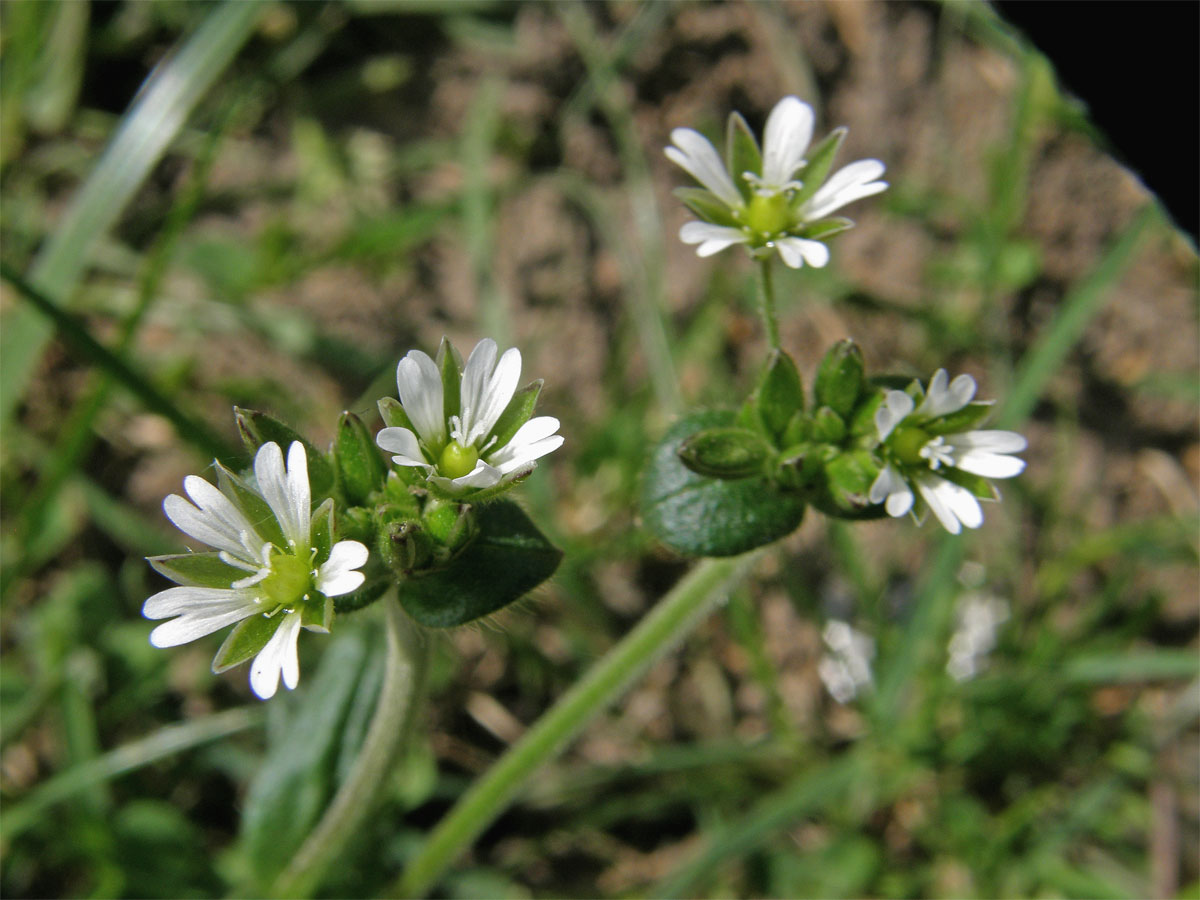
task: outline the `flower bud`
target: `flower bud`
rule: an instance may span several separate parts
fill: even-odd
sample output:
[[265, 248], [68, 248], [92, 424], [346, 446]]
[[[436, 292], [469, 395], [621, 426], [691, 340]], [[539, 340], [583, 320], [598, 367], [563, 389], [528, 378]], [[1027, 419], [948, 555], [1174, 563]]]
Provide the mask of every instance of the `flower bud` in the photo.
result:
[[747, 429], [734, 427], [719, 427], [702, 430], [692, 435], [683, 442], [678, 450], [679, 459], [691, 470], [708, 477], [724, 479], [738, 479], [762, 473], [764, 464], [772, 451], [760, 435]]
[[845, 420], [853, 411], [864, 384], [864, 362], [861, 350], [853, 341], [846, 339], [834, 344], [826, 354], [818, 369], [814, 386], [817, 406], [827, 406]]

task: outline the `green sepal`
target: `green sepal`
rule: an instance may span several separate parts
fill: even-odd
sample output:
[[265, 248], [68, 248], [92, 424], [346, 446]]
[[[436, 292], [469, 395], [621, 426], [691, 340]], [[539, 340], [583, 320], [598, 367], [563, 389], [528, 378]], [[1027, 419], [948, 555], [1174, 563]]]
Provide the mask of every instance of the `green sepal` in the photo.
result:
[[350, 507], [337, 512], [335, 523], [335, 533], [343, 540], [355, 540], [369, 547], [373, 544], [375, 535], [375, 522], [372, 510], [365, 507]]
[[418, 433], [403, 408], [402, 404], [395, 397], [385, 396], [376, 403], [385, 426], [405, 428], [417, 436]]
[[[461, 372], [457, 362], [458, 357], [448, 339], [443, 337], [436, 359], [441, 378], [443, 394], [443, 420], [448, 423], [451, 417], [461, 415]], [[437, 448], [436, 452], [440, 452], [442, 448]]]
[[733, 556], [772, 542], [787, 535], [801, 523], [805, 507], [804, 501], [797, 496], [778, 492], [763, 477], [732, 480], [719, 480], [705, 477], [688, 469], [679, 458], [678, 451], [685, 440], [699, 431], [731, 425], [736, 417], [731, 411], [705, 411], [683, 418], [671, 428], [654, 450], [645, 472], [640, 495], [640, 506], [645, 526], [663, 543], [681, 553], [699, 556]]
[[773, 476], [774, 481], [786, 489], [796, 491], [805, 490], [823, 476], [824, 465], [838, 453], [837, 448], [822, 444], [804, 442], [790, 446], [780, 454]]
[[848, 131], [846, 127], [838, 127], [807, 153], [807, 163], [796, 176], [802, 183], [802, 188], [794, 194], [790, 201], [790, 205], [793, 211], [798, 211], [800, 207], [812, 197], [827, 179], [837, 153]]
[[743, 173], [747, 172], [762, 175], [762, 156], [757, 140], [744, 119], [739, 113], [733, 112], [728, 116], [726, 134], [726, 159], [729, 173], [743, 198], [744, 202], [749, 202], [753, 195], [753, 187], [744, 177]]
[[879, 474], [880, 466], [867, 450], [852, 450], [840, 453], [824, 465], [821, 487], [813, 493], [809, 501], [824, 513], [833, 517], [856, 520], [865, 520], [881, 518], [887, 515], [884, 504], [870, 504], [868, 497], [870, 488]]
[[547, 540], [519, 507], [511, 501], [500, 501], [478, 509], [479, 534], [446, 568], [414, 575], [399, 584], [399, 599], [406, 612], [421, 625], [434, 628], [447, 628], [464, 624], [496, 612], [520, 598], [550, 577], [558, 566], [562, 553]]
[[984, 419], [992, 410], [993, 404], [989, 402], [972, 402], [959, 410], [929, 421], [923, 424], [922, 428], [932, 436], [963, 433], [970, 430]]
[[822, 406], [811, 416], [810, 429], [810, 434], [813, 441], [831, 444], [839, 443], [846, 435], [846, 427], [844, 420], [828, 406]]
[[350, 506], [363, 505], [369, 496], [382, 487], [388, 471], [369, 430], [358, 416], [344, 411], [339, 420], [333, 451], [337, 479], [342, 495]]
[[328, 496], [334, 487], [334, 477], [333, 468], [328, 458], [288, 425], [265, 413], [233, 407], [239, 432], [248, 449], [254, 454], [264, 444], [274, 442], [280, 446], [285, 461], [292, 442], [298, 441], [305, 447], [309, 480], [312, 496], [316, 498]]
[[844, 419], [848, 418], [854, 410], [863, 388], [865, 377], [865, 367], [862, 351], [853, 340], [845, 339], [834, 344], [827, 352], [819, 365], [814, 385], [815, 405], [828, 407]]
[[681, 187], [673, 190], [674, 196], [701, 219], [710, 223], [730, 227], [740, 227], [741, 224], [733, 214], [732, 210], [719, 198], [707, 189], [692, 187]]
[[326, 597], [323, 602], [310, 601], [303, 603], [300, 610], [302, 627], [308, 630], [317, 632], [328, 633], [331, 629], [334, 613], [334, 602], [333, 598]]
[[218, 481], [218, 488], [241, 510], [260, 537], [280, 548], [287, 547], [286, 539], [274, 512], [259, 493], [248, 485], [245, 480], [218, 462], [215, 465]]
[[462, 548], [476, 533], [476, 518], [470, 504], [452, 501], [434, 501], [428, 503], [423, 511], [422, 520], [423, 526], [434, 541], [453, 553]]
[[418, 513], [396, 505], [389, 504], [376, 510], [376, 518], [378, 523], [375, 550], [387, 569], [397, 578], [405, 577], [416, 569], [427, 565], [432, 556], [433, 542], [417, 517]]
[[943, 466], [938, 469], [935, 474], [967, 489], [978, 499], [993, 501], [1000, 499], [999, 491], [991, 481], [984, 477], [953, 468]]
[[229, 588], [232, 582], [248, 577], [250, 573], [226, 563], [220, 559], [218, 551], [176, 554], [147, 557], [147, 561], [156, 571], [177, 584], [213, 588]]
[[825, 240], [853, 228], [855, 223], [850, 219], [842, 217], [833, 217], [806, 224], [800, 231], [800, 236], [812, 240]]
[[517, 431], [531, 418], [544, 382], [540, 378], [519, 390], [512, 398], [496, 422], [489, 436], [495, 439], [495, 448], [501, 448], [508, 444]]
[[[390, 520], [396, 518], [398, 514], [414, 518], [419, 516], [421, 507], [418, 498], [427, 495], [422, 488], [412, 488], [403, 477], [404, 470], [411, 467], [401, 467], [390, 471], [382, 493], [385, 502], [379, 508], [381, 515]], [[380, 518], [381, 523], [385, 518]]]
[[877, 440], [878, 431], [874, 422], [875, 413], [883, 403], [884, 394], [881, 390], [870, 390], [858, 403], [849, 419], [848, 426], [850, 434], [855, 437], [869, 437]]
[[807, 440], [810, 435], [810, 418], [802, 411], [797, 411], [788, 422], [780, 441], [780, 446], [789, 447]]
[[754, 402], [763, 427], [771, 440], [778, 444], [795, 413], [804, 409], [804, 393], [798, 369], [789, 355], [781, 350], [775, 349], [770, 352], [759, 379], [754, 396]]
[[215, 674], [219, 674], [256, 656], [275, 634], [284, 618], [283, 614], [269, 615], [255, 614], [243, 620], [235, 626], [221, 646], [213, 660], [212, 670]]
[[771, 454], [771, 448], [757, 432], [740, 427], [719, 427], [698, 431], [683, 441], [678, 450], [679, 459], [695, 473], [719, 479], [739, 479], [763, 473], [764, 465]]
[[314, 560], [317, 565], [323, 564], [328, 558], [333, 545], [333, 519], [334, 501], [330, 497], [322, 503], [312, 514], [310, 530], [311, 540], [311, 548], [315, 551]]

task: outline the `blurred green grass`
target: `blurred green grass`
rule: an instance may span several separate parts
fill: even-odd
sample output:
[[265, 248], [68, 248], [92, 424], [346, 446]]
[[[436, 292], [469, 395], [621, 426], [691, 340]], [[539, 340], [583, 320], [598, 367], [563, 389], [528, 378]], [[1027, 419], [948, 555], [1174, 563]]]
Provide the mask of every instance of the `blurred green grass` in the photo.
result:
[[[1055, 88], [1052, 69], [981, 6], [571, 5], [412, 2], [300, 4], [47, 4], [18, 0], [0, 7], [0, 182], [2, 258], [121, 363], [85, 355], [8, 281], [3, 291], [0, 666], [0, 888], [9, 896], [208, 896], [256, 890], [264, 814], [238, 819], [286, 775], [317, 806], [362, 729], [362, 702], [328, 724], [323, 753], [288, 753], [287, 740], [326, 691], [378, 679], [371, 612], [344, 619], [338, 660], [263, 712], [238, 676], [212, 677], [204, 647], [154, 651], [138, 610], [155, 585], [141, 556], [179, 547], [157, 505], [213, 453], [146, 404], [146, 390], [232, 444], [231, 404], [270, 409], [326, 441], [342, 407], [369, 414], [407, 348], [488, 335], [522, 346], [529, 376], [547, 378], [543, 409], [562, 418], [569, 445], [525, 486], [524, 504], [568, 554], [553, 584], [494, 624], [436, 641], [429, 730], [386, 791], [386, 806], [322, 890], [331, 897], [382, 892], [425, 832], [481, 770], [685, 571], [638, 529], [632, 509], [646, 449], [679, 409], [733, 403], [749, 384], [763, 345], [753, 322], [753, 271], [732, 253], [702, 262], [675, 241], [674, 183], [660, 148], [671, 126], [715, 128], [731, 107], [760, 118], [781, 93], [797, 91], [833, 116], [849, 110], [856, 147], [886, 159], [892, 184], [822, 271], [781, 274], [784, 339], [809, 373], [823, 344], [853, 333], [875, 366], [968, 368], [1002, 401], [996, 420], [1031, 434], [1030, 466], [980, 532], [958, 540], [899, 521], [854, 529], [811, 516], [711, 622], [547, 772], [441, 887], [446, 896], [1142, 896], [1197, 893], [1195, 256], [1149, 202], [1110, 177], [1080, 217], [1109, 217], [1103, 230], [1034, 215], [1055, 154], [1066, 149], [1105, 176], [1085, 115]], [[1012, 609], [986, 671], [961, 684], [945, 674], [945, 650], [971, 562]], [[850, 619], [876, 639], [875, 689], [845, 707], [823, 693], [815, 668], [827, 619]], [[927, 35], [928, 71], [906, 98], [930, 119], [898, 124], [870, 92], [905, 79], [904, 60], [879, 49], [911, 28]], [[974, 144], [963, 140], [961, 84], [973, 73], [987, 102]], [[1111, 318], [1140, 304], [1142, 320]]]

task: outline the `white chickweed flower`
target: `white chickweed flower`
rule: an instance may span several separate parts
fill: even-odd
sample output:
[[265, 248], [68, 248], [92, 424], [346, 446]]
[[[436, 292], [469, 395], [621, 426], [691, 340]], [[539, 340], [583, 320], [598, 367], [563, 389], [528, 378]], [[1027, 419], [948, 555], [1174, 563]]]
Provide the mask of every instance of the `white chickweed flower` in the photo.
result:
[[671, 132], [672, 146], [665, 148], [665, 155], [695, 178], [703, 187], [679, 189], [676, 194], [702, 220], [687, 223], [679, 231], [682, 242], [697, 245], [698, 256], [709, 256], [735, 244], [745, 244], [754, 256], [763, 257], [776, 250], [790, 268], [826, 266], [830, 255], [824, 240], [854, 225], [848, 218], [830, 218], [831, 214], [849, 203], [885, 190], [888, 184], [880, 180], [886, 166], [875, 159], [858, 160], [829, 175], [833, 161], [847, 130], [840, 127], [810, 151], [814, 120], [813, 108], [792, 95], [778, 101], [766, 121], [762, 150], [740, 114], [729, 116], [726, 162], [710, 141], [694, 129], [678, 128]]
[[884, 504], [888, 514], [896, 518], [912, 511], [918, 515], [927, 506], [950, 533], [958, 535], [963, 527], [980, 528], [984, 517], [978, 500], [996, 500], [998, 495], [988, 479], [1011, 478], [1023, 471], [1026, 462], [1011, 455], [1027, 448], [1026, 438], [1014, 432], [998, 430], [968, 430], [988, 413], [990, 404], [972, 401], [977, 387], [971, 375], [961, 375], [950, 381], [944, 368], [935, 372], [926, 391], [915, 381], [908, 391], [888, 390], [875, 416], [883, 468], [869, 490], [869, 501]]
[[871, 664], [875, 654], [874, 641], [870, 636], [854, 628], [844, 620], [830, 620], [821, 634], [829, 652], [822, 655], [818, 663], [818, 674], [833, 699], [842, 705], [847, 703], [873, 684], [873, 678]]
[[1008, 603], [1001, 597], [976, 591], [963, 594], [958, 602], [956, 612], [956, 629], [949, 641], [946, 671], [956, 680], [961, 682], [972, 678], [986, 666], [988, 656], [995, 646], [998, 628], [1010, 617]]
[[388, 398], [379, 405], [387, 426], [375, 438], [380, 447], [393, 455], [394, 464], [421, 469], [428, 483], [453, 497], [508, 484], [533, 470], [536, 460], [562, 445], [558, 419], [547, 416], [531, 418], [541, 384], [540, 380], [517, 392], [521, 371], [521, 354], [515, 347], [506, 351], [497, 362], [498, 344], [486, 338], [477, 344], [464, 366], [449, 342], [444, 339], [436, 360], [418, 350], [410, 351], [399, 363], [396, 375], [400, 404]]
[[239, 622], [214, 659], [214, 671], [222, 671], [255, 656], [249, 681], [255, 694], [264, 700], [275, 694], [280, 678], [292, 690], [299, 681], [297, 639], [300, 628], [328, 632], [333, 617], [333, 597], [351, 593], [363, 583], [368, 550], [362, 543], [350, 540], [332, 543], [332, 499], [313, 511], [305, 448], [298, 440], [289, 447], [286, 470], [280, 446], [272, 441], [259, 447], [254, 462], [254, 486], [216, 463], [219, 487], [196, 475], [183, 479], [186, 498], [172, 493], [163, 503], [165, 514], [183, 533], [216, 549], [212, 552], [198, 552], [149, 558], [155, 569], [180, 585], [160, 592], [146, 600], [142, 612], [149, 619], [171, 619], [153, 629], [149, 640], [156, 647], [178, 646]]

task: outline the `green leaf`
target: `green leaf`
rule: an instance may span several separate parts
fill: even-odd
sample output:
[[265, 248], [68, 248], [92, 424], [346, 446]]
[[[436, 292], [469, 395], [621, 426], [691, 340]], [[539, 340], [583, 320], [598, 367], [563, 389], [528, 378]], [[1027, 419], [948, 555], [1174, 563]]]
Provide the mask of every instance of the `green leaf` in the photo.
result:
[[458, 626], [491, 614], [514, 602], [551, 576], [563, 554], [546, 539], [517, 505], [510, 501], [497, 501], [478, 509], [479, 536], [443, 569], [411, 577], [400, 584], [399, 599], [406, 612], [422, 626], [439, 628]]
[[363, 505], [367, 500], [368, 496], [382, 487], [387, 474], [387, 469], [368, 429], [358, 416], [349, 412], [344, 412], [339, 421], [333, 452], [337, 478], [342, 494], [350, 505]]
[[274, 442], [279, 445], [286, 460], [290, 445], [295, 441], [299, 441], [305, 447], [312, 498], [318, 499], [329, 495], [334, 487], [334, 474], [333, 467], [326, 455], [319, 451], [290, 426], [265, 413], [235, 407], [234, 411], [239, 433], [250, 452], [255, 454], [263, 444]]
[[508, 444], [518, 429], [531, 418], [544, 381], [539, 379], [518, 391], [510, 401], [492, 429], [491, 436], [495, 438], [497, 448]]
[[845, 420], [854, 410], [864, 385], [864, 362], [861, 349], [852, 340], [846, 339], [834, 344], [823, 358], [818, 370], [814, 386], [816, 405], [828, 407]]
[[703, 220], [715, 224], [730, 227], [740, 227], [741, 223], [737, 220], [732, 211], [723, 201], [706, 189], [691, 187], [674, 188], [673, 194], [689, 209]]
[[737, 427], [719, 427], [699, 431], [687, 438], [678, 449], [679, 457], [688, 468], [699, 474], [722, 479], [736, 479], [762, 473], [764, 465], [772, 450], [757, 432]]
[[197, 586], [213, 588], [228, 588], [232, 582], [247, 577], [249, 573], [226, 563], [219, 558], [218, 552], [204, 552], [177, 554], [148, 557], [147, 561], [156, 571], [180, 585]]
[[932, 435], [956, 434], [971, 430], [993, 411], [993, 404], [989, 402], [973, 402], [959, 410], [928, 422], [923, 425], [923, 430]]
[[754, 396], [754, 402], [763, 426], [772, 442], [779, 443], [795, 413], [804, 409], [804, 394], [798, 369], [789, 355], [775, 348], [770, 354], [762, 372]]
[[294, 702], [278, 704], [279, 711], [288, 713], [282, 727], [269, 730], [272, 738], [265, 761], [247, 792], [240, 839], [260, 887], [255, 896], [265, 896], [265, 887], [288, 863], [325, 808], [336, 786], [334, 770], [341, 747], [343, 730], [354, 693], [370, 654], [366, 636], [361, 628], [338, 629], [338, 633], [324, 645], [319, 669], [311, 679], [303, 678]]
[[223, 643], [213, 660], [212, 671], [219, 674], [252, 658], [267, 644], [282, 622], [285, 615], [280, 614], [272, 616], [254, 615], [238, 623]]
[[387, 427], [399, 427], [407, 429], [416, 436], [417, 432], [404, 410], [402, 404], [395, 398], [386, 395], [378, 401], [377, 405], [382, 419]]
[[705, 411], [688, 416], [675, 424], [653, 451], [642, 485], [640, 504], [645, 526], [665, 544], [682, 553], [700, 556], [733, 556], [772, 542], [787, 535], [799, 525], [806, 505], [799, 497], [778, 492], [764, 479], [716, 480], [699, 475], [683, 465], [678, 455], [679, 448], [688, 437], [705, 429], [732, 425], [736, 415], [728, 411]]
[[461, 374], [458, 362], [458, 356], [447, 338], [443, 337], [437, 356], [437, 363], [441, 377], [443, 393], [443, 416], [445, 421], [449, 423], [451, 417], [461, 415]]
[[807, 154], [807, 163], [796, 176], [801, 180], [803, 186], [791, 199], [790, 204], [793, 210], [797, 210], [812, 197], [827, 179], [837, 153], [847, 133], [846, 127], [838, 127]]
[[762, 156], [756, 138], [742, 116], [736, 112], [732, 112], [727, 121], [726, 159], [731, 177], [747, 203], [753, 195], [753, 189], [750, 183], [743, 177], [743, 173], [750, 172], [756, 175], [762, 175]]

